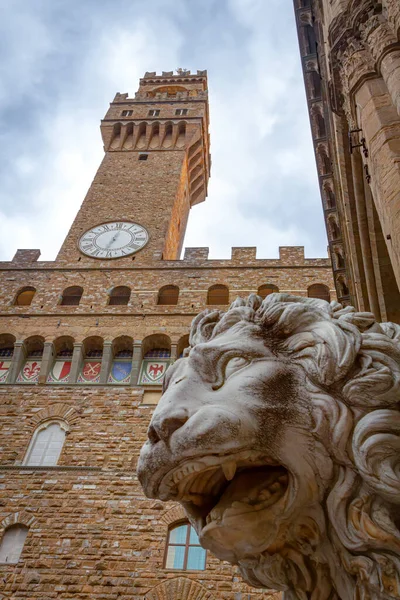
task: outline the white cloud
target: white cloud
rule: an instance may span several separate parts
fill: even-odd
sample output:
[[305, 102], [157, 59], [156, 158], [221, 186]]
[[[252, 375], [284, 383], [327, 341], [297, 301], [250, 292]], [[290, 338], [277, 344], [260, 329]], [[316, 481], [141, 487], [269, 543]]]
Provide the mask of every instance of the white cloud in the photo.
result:
[[7, 260], [18, 248], [40, 246], [44, 259], [52, 259], [56, 254], [102, 158], [99, 122], [117, 91], [134, 94], [140, 77], [148, 70], [169, 70], [179, 66], [209, 69], [211, 128], [213, 171], [206, 202], [192, 210], [185, 245], [210, 246], [212, 257], [229, 256], [231, 245], [258, 245], [260, 257], [277, 256], [278, 245], [305, 244], [313, 255], [325, 255], [326, 244], [319, 199], [291, 4], [275, 0], [227, 0], [223, 3], [212, 0], [167, 0], [95, 2], [88, 0], [71, 4], [63, 0], [29, 2], [14, 0], [12, 9], [6, 10], [0, 30], [6, 47], [0, 69], [5, 84], [0, 105], [4, 122], [1, 140], [5, 160], [0, 161], [1, 192], [0, 255]]

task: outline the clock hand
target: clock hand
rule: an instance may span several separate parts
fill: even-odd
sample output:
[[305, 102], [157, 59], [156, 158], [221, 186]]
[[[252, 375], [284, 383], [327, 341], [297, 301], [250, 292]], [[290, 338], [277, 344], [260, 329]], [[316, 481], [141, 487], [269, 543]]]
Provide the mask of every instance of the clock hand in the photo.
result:
[[106, 250], [110, 249], [110, 248], [117, 239], [120, 233], [121, 232], [117, 232], [113, 237], [109, 243], [105, 248]]

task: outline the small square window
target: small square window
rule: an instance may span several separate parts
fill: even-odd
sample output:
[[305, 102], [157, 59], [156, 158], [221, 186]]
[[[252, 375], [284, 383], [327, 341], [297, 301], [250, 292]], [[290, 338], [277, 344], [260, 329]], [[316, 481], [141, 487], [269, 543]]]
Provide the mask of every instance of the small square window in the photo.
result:
[[160, 115], [160, 110], [158, 109], [153, 109], [149, 110], [148, 116], [151, 116], [156, 117]]
[[122, 117], [127, 117], [132, 116], [133, 112], [132, 110], [123, 110], [121, 114]]
[[175, 115], [180, 116], [186, 116], [188, 112], [188, 109], [177, 109], [176, 108]]
[[148, 154], [140, 153], [138, 159], [138, 160], [142, 161], [146, 161], [148, 157]]

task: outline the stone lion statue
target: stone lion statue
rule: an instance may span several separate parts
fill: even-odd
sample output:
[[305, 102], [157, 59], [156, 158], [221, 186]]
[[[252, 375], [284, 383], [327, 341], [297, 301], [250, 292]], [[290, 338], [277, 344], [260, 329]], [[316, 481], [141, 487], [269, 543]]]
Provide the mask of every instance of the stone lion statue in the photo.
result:
[[286, 600], [379, 600], [400, 598], [400, 326], [389, 323], [377, 324], [372, 314], [320, 300], [273, 293], [263, 300], [253, 294], [246, 299], [238, 298], [226, 312], [206, 310], [193, 319], [189, 350], [167, 371], [162, 398], [156, 408], [139, 461], [138, 474], [147, 497], [180, 502], [200, 537], [201, 544], [223, 560], [239, 565], [245, 580], [255, 586], [284, 590]]

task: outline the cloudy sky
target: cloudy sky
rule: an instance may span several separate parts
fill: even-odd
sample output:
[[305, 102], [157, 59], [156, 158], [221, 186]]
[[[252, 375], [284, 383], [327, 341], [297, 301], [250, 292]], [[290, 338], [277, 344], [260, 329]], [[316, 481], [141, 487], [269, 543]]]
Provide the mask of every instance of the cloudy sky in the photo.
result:
[[192, 210], [185, 241], [185, 246], [209, 246], [212, 258], [230, 257], [230, 246], [258, 246], [258, 258], [278, 256], [278, 245], [305, 245], [307, 257], [326, 256], [326, 239], [318, 188], [291, 0], [0, 0], [0, 260], [10, 260], [18, 248], [41, 248], [44, 261], [54, 258], [91, 182], [102, 157], [99, 123], [116, 92], [135, 94], [140, 76], [146, 71], [170, 70], [179, 67], [190, 69], [208, 69], [210, 94], [212, 173], [207, 201]]

